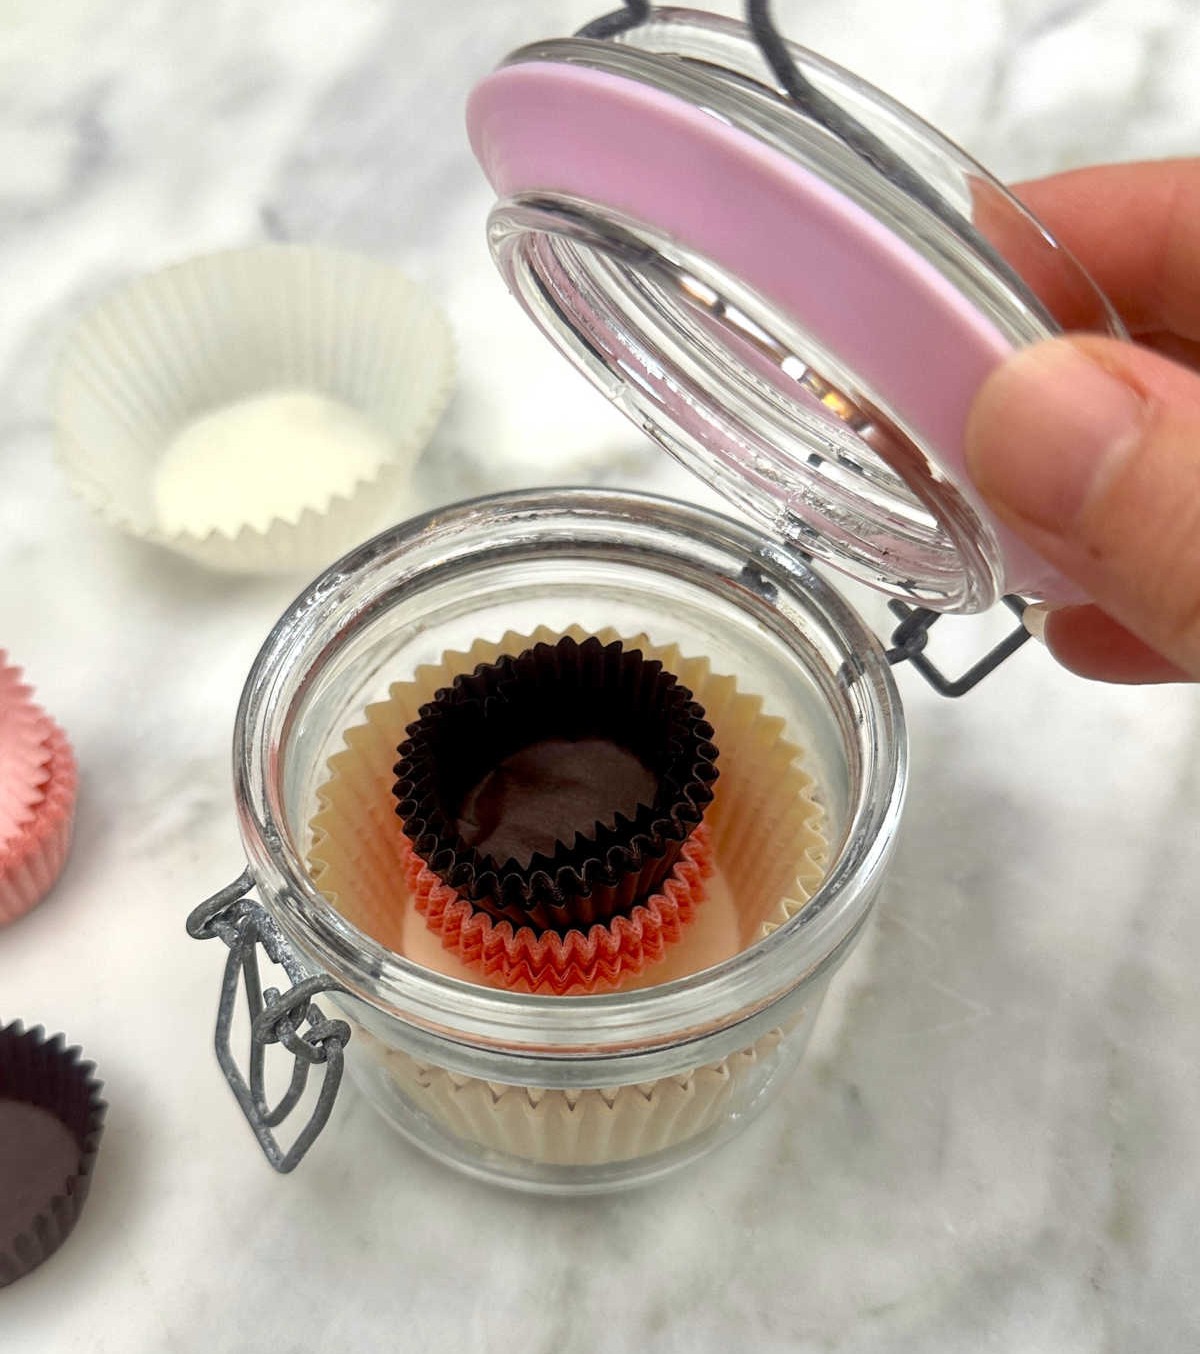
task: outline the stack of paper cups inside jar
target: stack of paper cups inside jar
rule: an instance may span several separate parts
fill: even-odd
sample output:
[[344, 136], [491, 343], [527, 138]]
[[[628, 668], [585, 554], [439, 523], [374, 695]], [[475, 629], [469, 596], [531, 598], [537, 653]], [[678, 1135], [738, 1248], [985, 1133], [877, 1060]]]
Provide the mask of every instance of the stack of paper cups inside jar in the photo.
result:
[[[344, 734], [345, 749], [331, 758], [312, 826], [310, 865], [318, 886], [349, 921], [395, 954], [464, 982], [553, 998], [645, 988], [696, 974], [745, 950], [802, 908], [821, 881], [826, 863], [825, 812], [802, 753], [756, 695], [712, 668], [707, 658], [635, 635], [573, 629], [482, 639], [397, 683]], [[494, 1083], [424, 1062], [359, 1030], [398, 1092], [446, 1131], [479, 1148], [544, 1165], [601, 1166], [673, 1148], [715, 1124], [786, 1031], [772, 1030], [718, 1061], [638, 1086], [566, 1088]]]

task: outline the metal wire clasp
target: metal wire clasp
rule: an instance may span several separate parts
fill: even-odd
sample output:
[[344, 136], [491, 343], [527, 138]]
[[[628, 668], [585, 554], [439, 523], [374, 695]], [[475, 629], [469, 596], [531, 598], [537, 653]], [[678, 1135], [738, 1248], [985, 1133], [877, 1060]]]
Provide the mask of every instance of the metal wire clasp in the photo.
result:
[[[942, 614], [925, 608], [914, 608], [893, 599], [888, 606], [900, 621], [892, 636], [892, 646], [887, 652], [888, 663], [895, 665], [906, 661], [941, 695], [952, 698], [966, 694], [1029, 640], [1032, 635], [1021, 625], [1017, 626], [997, 645], [960, 677], [948, 678], [925, 654], [930, 629]], [[1028, 605], [1020, 596], [1005, 596], [1003, 602], [1020, 620]]]
[[[280, 1173], [289, 1173], [299, 1163], [327, 1123], [343, 1074], [343, 1051], [352, 1034], [346, 1021], [327, 1019], [312, 999], [322, 992], [347, 990], [329, 975], [306, 976], [288, 942], [260, 904], [247, 896], [255, 885], [248, 869], [239, 879], [198, 906], [187, 919], [187, 933], [194, 939], [220, 938], [229, 950], [221, 986], [214, 1043], [219, 1065], [268, 1162]], [[283, 1150], [273, 1131], [291, 1115], [306, 1089], [309, 1073], [316, 1064], [324, 1067], [320, 1090], [312, 1113], [289, 1149]], [[267, 1102], [264, 1083], [265, 1049], [271, 1043], [281, 1043], [294, 1057], [290, 1086], [273, 1108]], [[230, 1034], [240, 986], [244, 992], [251, 1024], [251, 1039], [248, 1077], [243, 1075], [232, 1052]], [[259, 945], [273, 962], [284, 968], [294, 985], [284, 994], [273, 988], [262, 989], [258, 958]]]

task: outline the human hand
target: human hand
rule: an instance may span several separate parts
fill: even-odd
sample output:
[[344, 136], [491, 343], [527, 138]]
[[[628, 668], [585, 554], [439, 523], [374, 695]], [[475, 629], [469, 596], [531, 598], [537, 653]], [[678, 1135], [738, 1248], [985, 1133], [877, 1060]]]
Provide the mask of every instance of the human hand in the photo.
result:
[[1060, 338], [1020, 351], [988, 379], [974, 403], [967, 431], [967, 463], [975, 483], [998, 516], [1050, 562], [1082, 586], [1097, 604], [1049, 611], [1043, 637], [1058, 661], [1084, 676], [1121, 683], [1200, 680], [1200, 259], [1200, 159], [1089, 168], [1020, 186], [1014, 191], [1087, 269], [1121, 314], [1138, 346], [1092, 336]]

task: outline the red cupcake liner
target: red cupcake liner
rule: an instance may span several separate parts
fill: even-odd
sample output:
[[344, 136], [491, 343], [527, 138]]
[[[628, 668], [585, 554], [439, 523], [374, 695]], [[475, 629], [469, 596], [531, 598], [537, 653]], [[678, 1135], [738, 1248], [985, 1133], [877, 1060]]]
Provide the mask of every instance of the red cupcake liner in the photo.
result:
[[705, 896], [705, 883], [713, 871], [713, 851], [708, 827], [702, 823], [688, 838], [663, 889], [635, 906], [629, 915], [616, 915], [606, 924], [559, 933], [552, 930], [539, 934], [528, 925], [515, 930], [508, 920], [496, 921], [446, 884], [419, 857], [406, 837], [401, 841], [400, 856], [406, 882], [429, 929], [439, 936], [444, 947], [481, 973], [506, 988], [520, 992], [577, 995], [616, 988], [624, 979], [641, 973], [681, 937]]
[[67, 737], [57, 725], [47, 719], [48, 777], [41, 789], [42, 797], [33, 807], [32, 817], [0, 844], [0, 926], [7, 925], [26, 913], [45, 897], [60, 875], [68, 855], [73, 825], [78, 782], [76, 761]]

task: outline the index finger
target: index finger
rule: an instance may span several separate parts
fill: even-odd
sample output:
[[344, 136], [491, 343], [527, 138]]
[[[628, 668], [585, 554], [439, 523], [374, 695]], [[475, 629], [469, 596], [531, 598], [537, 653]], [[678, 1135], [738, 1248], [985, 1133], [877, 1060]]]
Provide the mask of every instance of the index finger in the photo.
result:
[[1014, 186], [1013, 192], [1076, 257], [1112, 301], [1133, 334], [1171, 333], [1189, 341], [1200, 340], [1200, 158], [1089, 167]]

